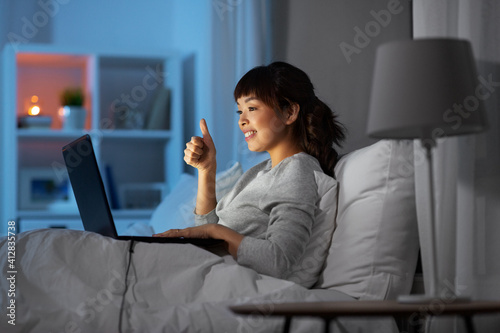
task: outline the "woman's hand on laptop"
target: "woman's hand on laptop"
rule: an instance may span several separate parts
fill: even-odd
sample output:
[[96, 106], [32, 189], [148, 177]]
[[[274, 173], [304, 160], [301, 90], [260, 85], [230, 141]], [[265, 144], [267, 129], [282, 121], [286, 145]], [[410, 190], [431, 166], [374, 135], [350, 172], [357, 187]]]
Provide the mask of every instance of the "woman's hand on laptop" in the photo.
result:
[[153, 237], [171, 237], [176, 238], [180, 237], [189, 238], [204, 238], [202, 239], [212, 238], [210, 230], [212, 226], [211, 224], [207, 224], [201, 226], [185, 228], [186, 229], [171, 229], [166, 231], [162, 233], [154, 234]]
[[237, 256], [237, 251], [240, 243], [244, 236], [229, 228], [218, 224], [206, 224], [204, 225], [182, 229], [171, 229], [162, 233], [154, 234], [153, 237], [171, 237], [175, 238], [179, 237], [188, 238], [205, 238], [221, 239], [226, 242], [228, 251], [235, 259]]

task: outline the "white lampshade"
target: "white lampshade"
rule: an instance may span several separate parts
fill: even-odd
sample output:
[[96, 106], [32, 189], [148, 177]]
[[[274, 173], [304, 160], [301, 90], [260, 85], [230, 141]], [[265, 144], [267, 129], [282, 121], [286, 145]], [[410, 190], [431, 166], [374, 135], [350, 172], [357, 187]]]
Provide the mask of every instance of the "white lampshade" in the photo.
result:
[[481, 86], [476, 73], [474, 59], [470, 43], [464, 40], [450, 39], [418, 39], [414, 40], [390, 42], [379, 47], [376, 56], [367, 132], [370, 137], [395, 139], [432, 138], [480, 132], [487, 126], [482, 102], [488, 95], [487, 87]]

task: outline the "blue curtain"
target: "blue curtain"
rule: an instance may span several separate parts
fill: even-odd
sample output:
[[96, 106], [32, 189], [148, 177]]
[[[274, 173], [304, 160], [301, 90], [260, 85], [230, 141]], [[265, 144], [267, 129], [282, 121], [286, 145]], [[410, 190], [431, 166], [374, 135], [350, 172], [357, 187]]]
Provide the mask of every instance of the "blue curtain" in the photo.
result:
[[262, 0], [214, 0], [211, 21], [211, 57], [210, 61], [211, 83], [209, 87], [211, 102], [211, 114], [204, 114], [217, 148], [218, 170], [225, 170], [237, 161], [241, 163], [245, 171], [266, 157], [267, 153], [260, 154], [249, 152], [242, 133], [238, 127], [237, 107], [233, 97], [233, 90], [238, 81], [247, 71], [256, 66], [269, 63], [271, 52], [270, 1]]

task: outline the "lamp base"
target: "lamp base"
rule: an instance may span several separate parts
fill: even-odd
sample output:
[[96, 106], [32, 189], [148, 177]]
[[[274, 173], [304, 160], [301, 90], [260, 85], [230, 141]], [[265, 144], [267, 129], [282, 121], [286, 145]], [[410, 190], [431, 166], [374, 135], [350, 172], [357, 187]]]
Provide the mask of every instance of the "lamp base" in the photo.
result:
[[417, 294], [415, 295], [400, 295], [397, 299], [398, 303], [409, 304], [424, 304], [433, 303], [441, 301], [445, 301], [447, 303], [467, 303], [471, 301], [471, 297], [461, 296], [449, 297], [445, 299], [439, 296], [435, 296], [424, 294]]

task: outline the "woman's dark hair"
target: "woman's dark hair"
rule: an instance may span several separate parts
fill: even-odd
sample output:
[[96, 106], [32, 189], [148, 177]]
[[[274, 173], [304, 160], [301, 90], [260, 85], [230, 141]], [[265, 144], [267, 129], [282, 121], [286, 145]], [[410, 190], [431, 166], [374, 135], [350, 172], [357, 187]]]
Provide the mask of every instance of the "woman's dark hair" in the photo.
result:
[[336, 120], [337, 116], [326, 104], [316, 97], [313, 85], [306, 73], [294, 66], [284, 62], [274, 62], [267, 66], [258, 66], [246, 73], [240, 80], [234, 90], [234, 96], [235, 100], [243, 96], [255, 96], [267, 105], [273, 108], [279, 117], [284, 117], [288, 108], [297, 103], [300, 108], [297, 120], [293, 124], [292, 130], [294, 137], [298, 138], [301, 148], [318, 160], [324, 172], [330, 176], [334, 176], [334, 168], [338, 158], [338, 154], [333, 145], [340, 147], [342, 142], [345, 138], [345, 127]]

